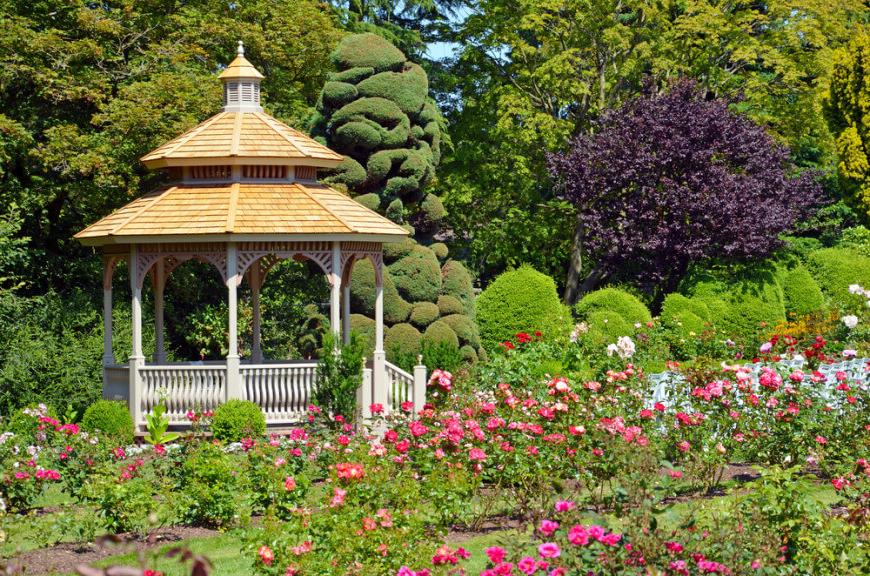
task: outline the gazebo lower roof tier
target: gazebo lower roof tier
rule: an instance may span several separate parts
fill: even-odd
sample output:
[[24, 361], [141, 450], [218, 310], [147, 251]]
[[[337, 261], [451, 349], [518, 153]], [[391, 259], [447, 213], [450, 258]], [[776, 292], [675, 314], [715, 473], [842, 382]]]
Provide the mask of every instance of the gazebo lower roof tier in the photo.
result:
[[161, 188], [140, 197], [75, 235], [85, 245], [95, 245], [164, 242], [193, 242], [234, 239], [238, 240], [271, 239], [279, 240], [343, 238], [386, 242], [399, 240], [408, 235], [407, 231], [379, 214], [362, 206], [346, 195], [321, 184], [297, 182], [279, 183], [236, 183], [174, 186]]
[[140, 159], [149, 168], [219, 164], [250, 164], [303, 165], [328, 168], [335, 167], [344, 157], [315, 140], [262, 112], [250, 111], [226, 111], [217, 114], [178, 137], [164, 144]]

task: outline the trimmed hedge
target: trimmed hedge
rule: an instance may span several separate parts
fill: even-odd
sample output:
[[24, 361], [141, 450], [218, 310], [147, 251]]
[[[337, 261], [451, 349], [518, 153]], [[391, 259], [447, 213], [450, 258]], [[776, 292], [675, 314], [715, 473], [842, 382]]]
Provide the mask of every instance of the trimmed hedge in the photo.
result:
[[782, 284], [785, 301], [786, 312], [795, 316], [801, 316], [819, 312], [825, 308], [825, 298], [819, 285], [805, 267], [799, 266], [786, 273], [782, 280]]
[[446, 244], [438, 242], [431, 245], [430, 248], [439, 260], [440, 261], [446, 260], [449, 254], [449, 250]]
[[471, 276], [463, 264], [455, 260], [448, 260], [441, 268], [442, 285], [440, 293], [443, 295], [451, 296], [457, 299], [462, 303], [465, 313], [470, 316], [474, 316], [475, 310], [475, 305], [474, 294]]
[[[376, 296], [374, 270], [370, 260], [366, 259], [355, 263], [351, 276], [351, 302], [354, 309], [367, 316], [373, 317]], [[400, 296], [389, 274], [385, 272], [383, 285], [384, 293], [384, 319], [386, 323], [391, 324], [403, 322], [408, 319], [412, 306]]]
[[632, 294], [617, 288], [609, 287], [588, 293], [575, 305], [575, 313], [581, 317], [585, 317], [594, 311], [605, 310], [614, 312], [630, 324], [639, 323], [645, 323], [653, 319], [647, 306]]
[[422, 348], [422, 334], [413, 326], [406, 323], [400, 323], [391, 327], [386, 331], [384, 344], [387, 355], [392, 360], [408, 355], [416, 355], [420, 353]]
[[89, 432], [96, 433], [114, 442], [125, 445], [132, 443], [134, 438], [134, 423], [131, 415], [126, 405], [120, 402], [107, 400], [99, 400], [87, 408], [83, 416], [81, 424], [83, 429]]
[[442, 320], [438, 320], [429, 325], [423, 335], [423, 342], [427, 344], [434, 345], [443, 343], [457, 349], [459, 348], [459, 341], [458, 337], [449, 324]]
[[612, 343], [615, 343], [620, 336], [632, 336], [635, 331], [633, 324], [614, 311], [605, 309], [598, 309], [590, 312], [585, 316], [586, 321], [588, 325], [588, 332], [584, 335], [583, 340], [594, 348], [601, 349]]
[[441, 270], [435, 254], [427, 248], [417, 245], [409, 254], [388, 267], [389, 273], [400, 295], [410, 302], [417, 302], [426, 301], [435, 303], [442, 286]]
[[452, 296], [442, 295], [438, 297], [437, 305], [440, 313], [443, 316], [454, 314], [463, 314], [465, 311], [462, 302]]
[[830, 300], [832, 304], [839, 307], [855, 300], [854, 296], [849, 294], [848, 285], [857, 284], [870, 289], [870, 257], [864, 256], [855, 250], [846, 248], [827, 248], [811, 252], [808, 256], [806, 264], [809, 271], [818, 283], [822, 291]]
[[[376, 211], [379, 209], [381, 200], [377, 194], [369, 193], [355, 197], [354, 200], [363, 206], [371, 210]], [[391, 246], [398, 243], [389, 243], [384, 245], [384, 248]], [[363, 178], [364, 176], [364, 169], [363, 171]], [[362, 167], [360, 167], [361, 171]]]
[[353, 69], [361, 67], [368, 67], [376, 71], [401, 69], [406, 59], [403, 53], [386, 39], [371, 33], [364, 33], [345, 36], [333, 53], [332, 59], [338, 69]]
[[546, 334], [561, 333], [565, 319], [563, 314], [564, 308], [558, 296], [554, 280], [528, 266], [523, 266], [517, 269], [505, 272], [496, 278], [483, 292], [477, 300], [477, 320], [483, 347], [492, 351], [500, 342], [514, 337], [517, 332], [533, 332], [539, 330]]
[[414, 304], [410, 315], [410, 322], [414, 325], [420, 328], [424, 328], [436, 320], [437, 320], [440, 314], [438, 305], [431, 302], [419, 302]]
[[478, 360], [478, 355], [476, 351], [472, 346], [468, 345], [464, 345], [460, 348], [459, 352], [463, 362], [466, 362], [472, 364], [476, 363]]
[[461, 314], [451, 314], [440, 319], [448, 325], [456, 334], [459, 339], [460, 344], [465, 345], [470, 345], [475, 348], [479, 347], [481, 343], [478, 328], [472, 319], [465, 315]]
[[711, 314], [709, 309], [705, 303], [698, 298], [690, 299], [679, 293], [671, 293], [665, 299], [662, 306], [661, 319], [664, 324], [685, 337], [689, 337], [691, 333], [700, 334], [709, 328]]
[[211, 429], [216, 439], [226, 442], [237, 442], [247, 437], [254, 438], [265, 435], [266, 425], [265, 417], [259, 406], [251, 401], [236, 399], [232, 399], [221, 405], [215, 410], [212, 420]]
[[375, 340], [376, 324], [373, 319], [363, 315], [354, 313], [350, 315], [351, 331], [360, 334], [364, 339], [366, 343], [366, 355], [371, 356], [375, 346]]

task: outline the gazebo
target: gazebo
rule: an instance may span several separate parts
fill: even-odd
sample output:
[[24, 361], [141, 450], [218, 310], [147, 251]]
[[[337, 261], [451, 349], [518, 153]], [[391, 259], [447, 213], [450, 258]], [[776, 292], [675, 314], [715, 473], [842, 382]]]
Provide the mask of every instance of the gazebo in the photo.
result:
[[[101, 248], [103, 256], [104, 324], [103, 394], [105, 398], [126, 400], [137, 426], [163, 397], [173, 424], [183, 424], [188, 410], [210, 410], [229, 398], [253, 400], [262, 408], [270, 425], [295, 423], [305, 414], [316, 380], [317, 362], [264, 360], [261, 352], [259, 290], [271, 267], [280, 259], [312, 260], [324, 271], [330, 284], [330, 323], [332, 331], [347, 342], [350, 334], [350, 274], [355, 261], [368, 258], [375, 268], [375, 345], [372, 360], [367, 364], [357, 402], [365, 415], [370, 404], [381, 403], [387, 410], [403, 401], [412, 401], [421, 409], [425, 393], [425, 367], [417, 366], [413, 375], [387, 362], [383, 346], [383, 243], [403, 240], [408, 231], [350, 198], [318, 182], [316, 169], [336, 167], [343, 156], [263, 112], [260, 102], [261, 73], [245, 58], [241, 41], [236, 59], [219, 75], [224, 87], [224, 110], [140, 159], [147, 168], [167, 170], [169, 183], [145, 194], [75, 235], [83, 244]], [[168, 278], [176, 267], [191, 258], [212, 264], [219, 272], [227, 289], [229, 320], [228, 354], [223, 362], [167, 363], [164, 336], [163, 292]], [[132, 352], [127, 365], [117, 365], [113, 354], [112, 289], [114, 268], [123, 260], [127, 261], [132, 295]], [[238, 288], [244, 279], [250, 286], [253, 336], [251, 358], [240, 359], [238, 347]], [[153, 286], [156, 347], [150, 363], [144, 357], [142, 341], [142, 289], [148, 275]]]

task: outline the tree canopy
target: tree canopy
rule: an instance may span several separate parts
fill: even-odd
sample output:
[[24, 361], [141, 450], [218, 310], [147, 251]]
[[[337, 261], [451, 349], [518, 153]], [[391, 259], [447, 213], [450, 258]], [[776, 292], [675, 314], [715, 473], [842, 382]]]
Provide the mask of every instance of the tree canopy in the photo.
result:
[[567, 151], [549, 156], [550, 172], [562, 184], [561, 193], [577, 207], [583, 233], [580, 245], [596, 264], [584, 283], [585, 292], [605, 277], [619, 274], [648, 283], [662, 283], [665, 289], [673, 289], [692, 263], [715, 257], [726, 261], [765, 257], [780, 245], [779, 236], [819, 203], [822, 191], [810, 171], [793, 178], [789, 152], [758, 126], [731, 111], [724, 100], [707, 100], [697, 86], [684, 80], [665, 93], [645, 95], [603, 115], [593, 134], [575, 137]]

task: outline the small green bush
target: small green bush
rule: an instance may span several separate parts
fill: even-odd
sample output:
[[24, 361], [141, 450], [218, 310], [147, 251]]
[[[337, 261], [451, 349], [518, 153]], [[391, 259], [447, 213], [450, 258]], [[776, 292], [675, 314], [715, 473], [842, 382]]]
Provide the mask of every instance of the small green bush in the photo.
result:
[[132, 417], [126, 405], [120, 402], [105, 400], [98, 400], [85, 411], [81, 424], [83, 429], [90, 432], [98, 433], [108, 440], [121, 444], [129, 444], [133, 442], [134, 434], [134, 425]]
[[265, 418], [259, 406], [248, 400], [232, 399], [221, 405], [215, 410], [211, 427], [215, 438], [225, 442], [236, 442], [247, 437], [255, 438], [265, 434], [266, 426]]
[[444, 343], [449, 345], [453, 348], [458, 350], [459, 346], [459, 341], [458, 337], [449, 324], [442, 320], [438, 320], [429, 325], [423, 335], [423, 344], [435, 344]]
[[828, 248], [811, 252], [808, 256], [806, 264], [808, 269], [818, 283], [823, 292], [835, 306], [844, 306], [856, 299], [848, 291], [848, 285], [857, 284], [870, 289], [870, 257], [864, 256], [857, 251], [847, 248]]
[[414, 65], [406, 71], [394, 72], [389, 71], [376, 74], [363, 80], [355, 86], [362, 97], [377, 97], [388, 98], [396, 102], [405, 114], [415, 114], [421, 110], [428, 96], [428, 82], [425, 72], [415, 73]]
[[504, 340], [513, 338], [518, 331], [533, 332], [539, 330], [546, 334], [561, 333], [566, 322], [563, 315], [564, 308], [558, 297], [554, 280], [528, 266], [523, 266], [517, 269], [505, 272], [496, 278], [477, 299], [477, 321], [482, 343], [485, 348], [491, 350]]
[[400, 323], [392, 326], [386, 331], [384, 345], [387, 355], [392, 359], [404, 355], [416, 356], [421, 350], [422, 334], [413, 326], [406, 323]]
[[[428, 227], [435, 227], [443, 220], [446, 215], [446, 210], [440, 198], [433, 194], [427, 194], [421, 204], [421, 209], [425, 221]], [[443, 257], [439, 257], [439, 259], [443, 259]], [[446, 252], [444, 256], [446, 258]]]
[[462, 303], [456, 297], [445, 295], [440, 295], [437, 304], [440, 314], [443, 316], [454, 314], [464, 314], [465, 310]]
[[[313, 394], [315, 403], [327, 413], [344, 416], [347, 421], [355, 420], [356, 413], [356, 394], [362, 383], [362, 365], [365, 353], [365, 343], [363, 337], [351, 332], [349, 344], [338, 345], [338, 338], [328, 331], [323, 338], [324, 345], [317, 374], [317, 383]], [[332, 353], [336, 348], [338, 353]]]
[[178, 505], [178, 512], [181, 520], [186, 524], [213, 527], [227, 527], [236, 521], [240, 507], [241, 496], [238, 489], [237, 463], [218, 446], [201, 442], [183, 462], [177, 489], [180, 494]]
[[575, 312], [579, 317], [584, 318], [591, 312], [599, 310], [606, 310], [614, 312], [631, 324], [648, 322], [652, 318], [649, 310], [646, 305], [633, 295], [617, 288], [609, 287], [588, 293], [575, 305]]
[[782, 281], [786, 310], [787, 314], [798, 316], [811, 314], [823, 310], [825, 306], [825, 299], [820, 287], [813, 277], [805, 267], [799, 266], [786, 273]]
[[411, 323], [420, 328], [424, 328], [436, 320], [440, 314], [438, 305], [431, 302], [419, 302], [413, 305], [413, 306], [410, 318]]
[[411, 253], [392, 264], [388, 268], [389, 274], [401, 296], [410, 302], [419, 302], [426, 301], [434, 303], [437, 299], [442, 283], [440, 266], [434, 253], [429, 249], [422, 246], [416, 246]]
[[449, 260], [441, 267], [442, 284], [440, 293], [443, 295], [451, 296], [457, 299], [462, 303], [465, 313], [470, 316], [474, 316], [475, 312], [475, 301], [471, 275], [462, 263], [455, 260]]

